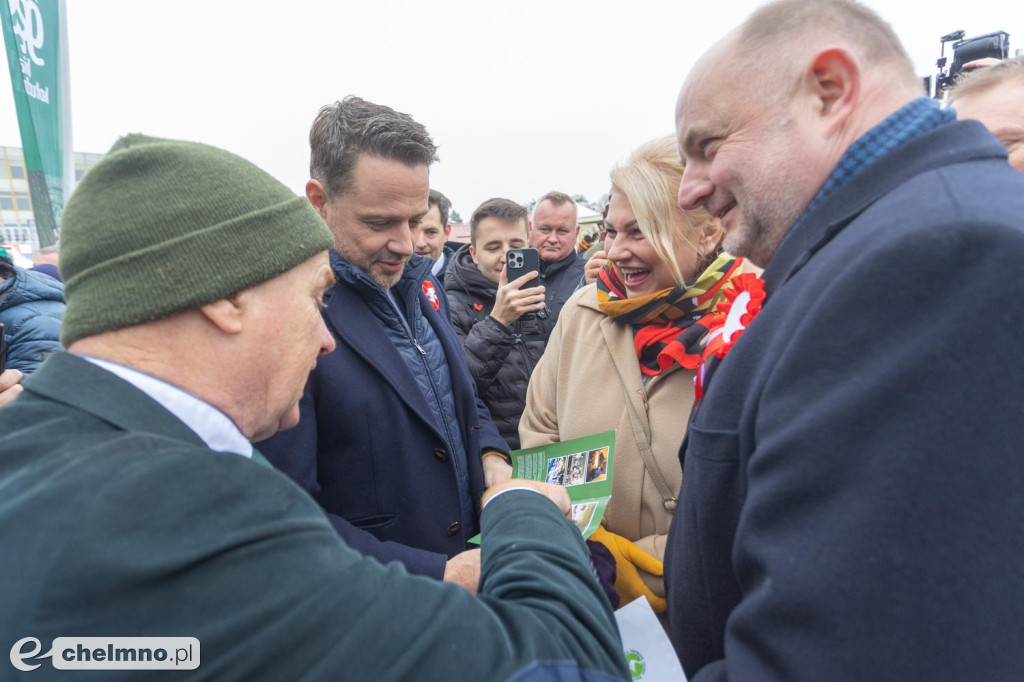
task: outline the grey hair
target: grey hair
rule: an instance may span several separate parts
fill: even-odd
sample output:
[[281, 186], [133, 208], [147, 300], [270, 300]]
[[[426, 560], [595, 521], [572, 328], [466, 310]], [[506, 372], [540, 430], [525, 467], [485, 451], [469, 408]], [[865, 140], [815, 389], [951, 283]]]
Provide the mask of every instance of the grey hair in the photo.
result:
[[572, 205], [574, 212], [574, 222], [576, 222], [578, 215], [578, 208], [575, 201], [567, 194], [559, 191], [550, 191], [541, 197], [534, 206], [532, 218], [535, 222], [536, 211], [539, 206], [546, 201], [557, 207], [568, 203]]

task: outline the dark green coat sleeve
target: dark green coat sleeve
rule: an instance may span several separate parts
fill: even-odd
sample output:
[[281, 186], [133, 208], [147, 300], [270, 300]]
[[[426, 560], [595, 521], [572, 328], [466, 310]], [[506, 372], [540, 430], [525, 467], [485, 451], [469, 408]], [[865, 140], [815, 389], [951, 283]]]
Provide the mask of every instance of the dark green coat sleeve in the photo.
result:
[[[553, 504], [535, 493], [512, 491], [495, 500], [483, 513], [483, 565], [479, 597], [452, 585], [406, 573], [398, 564], [384, 567], [341, 546], [327, 525], [312, 522], [303, 532], [267, 533], [258, 568], [251, 560], [240, 566], [257, 584], [244, 591], [264, 595], [267, 606], [237, 622], [237, 664], [251, 666], [250, 673], [280, 680], [308, 674], [311, 679], [337, 679], [358, 672], [361, 679], [428, 680], [505, 680], [538, 662], [575, 661], [583, 669], [625, 677], [620, 643], [613, 616], [590, 570], [585, 546], [574, 526], [560, 516]], [[258, 634], [281, 652], [273, 655], [245, 642]], [[269, 666], [279, 665], [280, 674], [266, 675]]]
[[626, 676], [615, 619], [590, 571], [585, 546], [574, 526], [546, 499], [532, 492], [512, 491], [495, 500], [483, 513], [483, 566], [479, 597], [451, 584], [409, 574], [398, 564], [383, 565], [344, 546], [311, 497], [276, 471], [233, 455], [194, 450], [158, 453], [155, 457], [96, 455], [102, 471], [75, 471], [60, 501], [82, 532], [62, 535], [57, 528], [36, 528], [52, 540], [32, 564], [44, 596], [29, 607], [39, 617], [23, 624], [39, 636], [191, 636], [201, 640], [201, 664], [190, 679], [339, 680], [503, 680], [556, 662], [582, 672], [579, 680]]

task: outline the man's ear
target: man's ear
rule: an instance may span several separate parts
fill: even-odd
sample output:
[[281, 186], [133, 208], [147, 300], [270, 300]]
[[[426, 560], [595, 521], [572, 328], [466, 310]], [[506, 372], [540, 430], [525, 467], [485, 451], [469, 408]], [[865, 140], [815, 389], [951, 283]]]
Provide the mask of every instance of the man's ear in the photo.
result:
[[323, 219], [327, 220], [326, 208], [328, 203], [326, 193], [321, 183], [311, 178], [306, 184], [305, 189], [307, 198]]
[[206, 319], [220, 330], [226, 334], [235, 335], [241, 332], [243, 325], [242, 320], [249, 296], [248, 291], [244, 290], [231, 296], [199, 306], [199, 310]]
[[444, 227], [443, 232], [447, 241], [449, 237], [452, 229], [452, 225], [449, 221]]
[[478, 264], [477, 261], [476, 256], [476, 252], [475, 248], [473, 244], [470, 244], [468, 251], [474, 263], [474, 264]]
[[861, 71], [857, 60], [849, 51], [839, 48], [828, 48], [816, 54], [809, 64], [804, 76], [805, 85], [816, 114], [822, 119], [827, 133], [835, 132], [845, 124], [854, 112], [860, 101], [861, 87]]

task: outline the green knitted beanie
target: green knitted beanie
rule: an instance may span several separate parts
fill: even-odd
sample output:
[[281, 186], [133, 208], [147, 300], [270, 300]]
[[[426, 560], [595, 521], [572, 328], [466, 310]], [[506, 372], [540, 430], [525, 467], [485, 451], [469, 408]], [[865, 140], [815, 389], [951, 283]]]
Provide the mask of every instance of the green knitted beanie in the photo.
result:
[[65, 207], [61, 232], [61, 272], [65, 279], [66, 311], [63, 316], [61, 339], [65, 347], [81, 338], [149, 321], [218, 300], [273, 278], [334, 245], [332, 235], [312, 206], [255, 165], [227, 151], [199, 143], [154, 138], [136, 134], [121, 137], [104, 158], [84, 176]]

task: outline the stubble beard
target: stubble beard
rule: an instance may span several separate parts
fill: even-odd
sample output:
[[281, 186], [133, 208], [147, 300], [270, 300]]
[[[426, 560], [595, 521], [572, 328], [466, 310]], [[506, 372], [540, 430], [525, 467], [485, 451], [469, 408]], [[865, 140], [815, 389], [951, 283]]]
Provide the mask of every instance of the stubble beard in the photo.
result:
[[759, 267], [766, 267], [802, 213], [806, 203], [789, 189], [785, 180], [788, 176], [784, 165], [768, 163], [757, 172], [753, 184], [760, 188], [754, 193], [745, 188], [736, 195], [738, 213], [736, 225], [725, 233], [723, 246], [730, 254], [743, 257]]
[[382, 288], [386, 290], [396, 285], [401, 279], [404, 269], [393, 275], [386, 274], [374, 271], [374, 264], [371, 264], [369, 270], [364, 270], [369, 277]]
[[[405, 268], [394, 274], [387, 274], [375, 266], [375, 260], [361, 257], [356, 258], [349, 247], [349, 243], [343, 239], [339, 239], [335, 232], [335, 250], [341, 258], [351, 265], [356, 267], [362, 271], [383, 289], [387, 290], [394, 286], [401, 278]], [[409, 259], [405, 259], [406, 264]]]
[[792, 222], [787, 227], [775, 222], [769, 223], [765, 221], [763, 216], [751, 218], [741, 214], [735, 227], [727, 231], [722, 243], [724, 248], [729, 254], [746, 259], [759, 267], [763, 268], [767, 266], [785, 237]]

